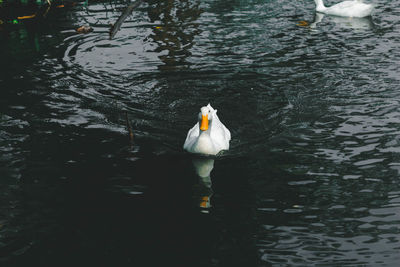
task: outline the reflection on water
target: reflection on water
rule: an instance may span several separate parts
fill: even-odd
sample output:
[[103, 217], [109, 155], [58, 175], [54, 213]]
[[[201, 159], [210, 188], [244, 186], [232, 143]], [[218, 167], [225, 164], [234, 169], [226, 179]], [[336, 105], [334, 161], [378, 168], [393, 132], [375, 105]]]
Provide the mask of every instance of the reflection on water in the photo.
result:
[[155, 51], [163, 53], [158, 57], [165, 64], [160, 66], [161, 69], [167, 70], [172, 67], [174, 68], [187, 65], [186, 58], [191, 55], [190, 50], [192, 48], [195, 35], [199, 34], [199, 29], [198, 24], [196, 21], [202, 13], [199, 7], [201, 1], [191, 1], [187, 0], [181, 1], [167, 0], [169, 1], [149, 1], [152, 8], [147, 12], [151, 23], [157, 25], [154, 29], [150, 37], [157, 45]]
[[[350, 19], [316, 15], [313, 31], [295, 25], [302, 18], [314, 15], [314, 2], [286, 1], [283, 6], [276, 1], [258, 1], [170, 0], [145, 2], [129, 16], [114, 39], [108, 40], [109, 24], [116, 21], [126, 3], [120, 1], [88, 3], [50, 10], [46, 19], [1, 25], [0, 36], [0, 253], [0, 266], [26, 266], [33, 262], [46, 266], [102, 265], [113, 266], [253, 266], [276, 265], [304, 266], [321, 265], [395, 265], [399, 262], [400, 196], [399, 180], [400, 174], [399, 51], [399, 1], [378, 1], [377, 12], [371, 19]], [[180, 149], [198, 106], [209, 103], [217, 106], [234, 137], [229, 153], [217, 158], [192, 158]], [[85, 35], [75, 33], [75, 28], [88, 23], [95, 31]], [[126, 125], [127, 116], [134, 135], [133, 142], [129, 141]]]
[[348, 17], [328, 16], [324, 14], [316, 12], [314, 20], [310, 25], [311, 28], [316, 28], [318, 24], [322, 21], [325, 16], [332, 22], [339, 26], [339, 27], [346, 28], [350, 28], [358, 30], [363, 29], [363, 30], [372, 29], [374, 26], [373, 22], [371, 17], [357, 18]]
[[[196, 173], [199, 178], [198, 188], [196, 194], [200, 201], [199, 206], [203, 208], [207, 209], [211, 207], [211, 197], [213, 193], [211, 188], [212, 184], [211, 177], [211, 172], [214, 167], [214, 159], [197, 157], [199, 158], [193, 158], [192, 161]], [[201, 211], [206, 212], [206, 209]]]

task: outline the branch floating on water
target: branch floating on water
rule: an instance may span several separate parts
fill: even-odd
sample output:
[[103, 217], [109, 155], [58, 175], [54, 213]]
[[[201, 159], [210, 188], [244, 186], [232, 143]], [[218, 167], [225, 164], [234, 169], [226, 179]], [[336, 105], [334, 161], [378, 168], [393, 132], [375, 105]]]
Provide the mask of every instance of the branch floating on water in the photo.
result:
[[124, 11], [115, 23], [111, 26], [110, 31], [110, 40], [112, 39], [119, 30], [122, 24], [128, 16], [132, 13], [133, 9], [139, 6], [143, 1], [144, 0], [138, 0], [128, 5]]

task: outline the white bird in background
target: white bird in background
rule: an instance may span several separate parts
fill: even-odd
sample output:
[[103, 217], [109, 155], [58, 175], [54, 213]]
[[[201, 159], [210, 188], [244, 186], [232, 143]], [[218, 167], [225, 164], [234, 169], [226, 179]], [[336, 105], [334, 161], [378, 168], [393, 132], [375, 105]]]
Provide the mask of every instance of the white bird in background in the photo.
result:
[[314, 0], [316, 5], [316, 11], [325, 14], [338, 16], [345, 17], [358, 17], [358, 18], [370, 16], [372, 12], [374, 7], [370, 4], [366, 4], [359, 0], [345, 1], [341, 2], [330, 7], [325, 7], [323, 0]]
[[210, 104], [201, 108], [201, 111], [198, 116], [198, 122], [188, 132], [183, 148], [189, 152], [194, 153], [210, 155], [215, 155], [222, 150], [228, 150], [231, 137], [230, 131], [225, 127], [219, 119], [217, 115], [217, 111], [212, 108]]

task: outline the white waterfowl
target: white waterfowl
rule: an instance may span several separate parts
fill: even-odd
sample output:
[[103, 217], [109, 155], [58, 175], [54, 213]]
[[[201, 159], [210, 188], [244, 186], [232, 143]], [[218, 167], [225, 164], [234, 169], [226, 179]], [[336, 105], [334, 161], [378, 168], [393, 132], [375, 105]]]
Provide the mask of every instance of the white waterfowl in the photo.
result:
[[231, 137], [230, 131], [225, 127], [219, 119], [217, 115], [217, 111], [212, 108], [210, 104], [201, 108], [201, 111], [198, 116], [198, 121], [188, 132], [183, 148], [188, 152], [202, 154], [215, 155], [222, 150], [228, 150]]
[[316, 5], [316, 11], [325, 14], [338, 16], [345, 17], [358, 17], [358, 18], [370, 16], [373, 10], [373, 5], [364, 3], [361, 0], [344, 1], [334, 5], [330, 7], [325, 7], [323, 0], [314, 0]]

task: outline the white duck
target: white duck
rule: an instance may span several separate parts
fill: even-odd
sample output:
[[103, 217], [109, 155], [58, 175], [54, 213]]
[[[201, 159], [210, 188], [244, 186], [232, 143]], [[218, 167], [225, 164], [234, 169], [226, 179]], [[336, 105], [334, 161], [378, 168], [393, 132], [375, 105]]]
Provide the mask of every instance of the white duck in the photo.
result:
[[330, 7], [325, 7], [323, 0], [314, 0], [316, 5], [316, 11], [325, 14], [338, 16], [345, 17], [365, 17], [370, 16], [373, 10], [373, 5], [369, 4], [366, 4], [359, 0], [345, 1], [341, 2]]
[[201, 108], [201, 111], [198, 116], [198, 122], [188, 132], [183, 148], [189, 152], [194, 153], [202, 154], [215, 155], [222, 150], [228, 150], [231, 137], [230, 131], [225, 127], [219, 119], [217, 115], [217, 111], [212, 108], [210, 104]]

